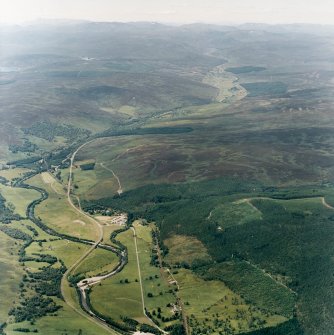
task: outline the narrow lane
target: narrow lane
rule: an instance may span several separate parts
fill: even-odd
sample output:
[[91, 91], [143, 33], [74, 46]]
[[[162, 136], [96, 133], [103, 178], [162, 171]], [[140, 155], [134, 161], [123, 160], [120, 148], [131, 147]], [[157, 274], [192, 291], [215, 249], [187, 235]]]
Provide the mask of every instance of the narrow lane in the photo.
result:
[[140, 266], [139, 255], [137, 244], [137, 237], [136, 232], [134, 227], [131, 227], [131, 229], [133, 233], [135, 248], [137, 264], [139, 279], [140, 287], [141, 291], [141, 295], [142, 303], [143, 313], [152, 323], [156, 328], [164, 334], [168, 334], [167, 332], [162, 329], [147, 315], [145, 306], [144, 293], [142, 282], [141, 270]]

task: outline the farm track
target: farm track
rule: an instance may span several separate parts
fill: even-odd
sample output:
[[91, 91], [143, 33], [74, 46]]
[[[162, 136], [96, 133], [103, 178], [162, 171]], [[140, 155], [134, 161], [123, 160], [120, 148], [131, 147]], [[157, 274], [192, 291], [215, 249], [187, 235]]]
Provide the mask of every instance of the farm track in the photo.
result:
[[120, 196], [123, 192], [123, 191], [121, 183], [119, 178], [112, 169], [109, 168], [104, 165], [104, 163], [100, 163], [100, 166], [106, 170], [112, 173], [115, 179], [117, 180], [118, 184], [118, 188], [117, 192]]

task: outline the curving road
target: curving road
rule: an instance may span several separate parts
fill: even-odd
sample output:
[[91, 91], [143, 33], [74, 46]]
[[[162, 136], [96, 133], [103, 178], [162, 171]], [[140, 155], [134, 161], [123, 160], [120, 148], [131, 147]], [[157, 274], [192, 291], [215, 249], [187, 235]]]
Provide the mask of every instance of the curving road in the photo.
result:
[[123, 191], [120, 181], [119, 177], [115, 174], [113, 170], [105, 166], [104, 163], [100, 163], [100, 166], [104, 168], [106, 170], [112, 173], [116, 180], [117, 180], [118, 184], [118, 188], [117, 192], [120, 196], [123, 192]]

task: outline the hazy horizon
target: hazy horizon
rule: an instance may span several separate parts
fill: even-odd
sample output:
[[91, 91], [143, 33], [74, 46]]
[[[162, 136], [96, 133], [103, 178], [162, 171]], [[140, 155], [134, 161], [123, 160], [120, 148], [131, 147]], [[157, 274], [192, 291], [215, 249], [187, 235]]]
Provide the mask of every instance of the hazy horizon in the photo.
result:
[[311, 0], [306, 3], [300, 0], [285, 1], [269, 0], [271, 1], [259, 0], [248, 1], [242, 0], [235, 0], [233, 4], [226, 0], [210, 0], [205, 4], [199, 0], [184, 1], [171, 0], [167, 3], [160, 0], [125, 0], [121, 2], [104, 0], [73, 0], [69, 1], [63, 0], [54, 1], [50, 0], [14, 0], [9, 3], [1, 3], [0, 8], [0, 23], [7, 24], [19, 24], [39, 20], [79, 20], [111, 22], [128, 22], [151, 21], [169, 24], [205, 23], [212, 24], [231, 24], [256, 23], [279, 24], [307, 23], [314, 24], [333, 24], [334, 6], [332, 2], [327, 0]]

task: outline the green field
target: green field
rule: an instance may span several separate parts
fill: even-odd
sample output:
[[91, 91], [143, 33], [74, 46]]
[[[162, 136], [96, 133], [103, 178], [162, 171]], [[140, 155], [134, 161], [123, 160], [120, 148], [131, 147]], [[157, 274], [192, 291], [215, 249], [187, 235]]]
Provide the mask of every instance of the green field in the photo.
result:
[[[74, 335], [78, 335], [81, 329], [83, 334], [88, 335], [96, 335], [97, 325], [79, 315], [60, 300], [56, 300], [57, 304], [63, 307], [55, 314], [56, 315], [48, 316], [38, 320], [33, 326], [29, 322], [25, 322], [17, 324], [10, 324], [6, 329], [7, 335], [20, 335], [23, 333], [18, 331], [14, 331], [14, 329], [21, 328], [27, 328], [33, 331], [33, 330], [37, 329], [39, 334], [45, 334], [56, 335], [63, 334]], [[99, 334], [104, 335], [110, 334], [110, 332], [103, 329], [99, 327], [98, 330]]]
[[69, 267], [71, 265], [79, 258], [81, 254], [88, 250], [88, 246], [82, 244], [64, 240], [56, 239], [56, 240], [45, 242], [40, 243], [38, 242], [34, 242], [26, 249], [27, 255], [32, 255], [41, 253], [50, 255], [55, 256], [64, 261], [65, 265]]
[[31, 185], [41, 186], [46, 189], [49, 195], [47, 200], [37, 207], [36, 211], [36, 215], [41, 218], [43, 222], [60, 233], [71, 235], [81, 238], [96, 240], [98, 232], [92, 221], [86, 217], [84, 217], [70, 206], [64, 193], [57, 194], [50, 185], [43, 182], [42, 178], [39, 175], [34, 177], [30, 181]]
[[21, 168], [16, 168], [14, 169], [0, 170], [0, 176], [4, 177], [5, 178], [10, 181], [15, 178], [17, 178], [30, 171], [29, 169]]
[[190, 324], [193, 330], [192, 334], [201, 334], [208, 329], [213, 329], [213, 334], [219, 334], [221, 331], [238, 333], [264, 327], [273, 326], [285, 321], [285, 317], [269, 313], [251, 304], [245, 302], [245, 300], [231, 290], [222, 281], [205, 281], [197, 277], [188, 270], [181, 269], [175, 276], [180, 286], [180, 296], [184, 302], [185, 311], [190, 320]]
[[256, 207], [252, 206], [250, 202], [241, 200], [242, 201], [232, 203], [222, 204], [216, 207], [210, 212], [209, 216], [209, 220], [217, 223], [221, 229], [226, 229], [232, 226], [237, 225], [241, 225], [248, 222], [261, 219], [262, 217], [261, 213]]
[[[128, 263], [122, 272], [110, 278], [105, 280], [99, 285], [92, 288], [92, 292], [90, 294], [90, 300], [93, 307], [99, 312], [110, 317], [118, 322], [122, 322], [121, 316], [126, 316], [137, 320], [141, 322], [148, 322], [143, 313], [137, 265], [133, 235], [131, 229], [118, 235], [117, 239], [128, 248]], [[124, 283], [127, 278], [130, 283]]]
[[32, 221], [28, 220], [21, 220], [19, 221], [12, 221], [10, 226], [14, 228], [18, 229], [26, 233], [32, 237], [34, 237], [39, 240], [49, 240], [51, 237], [40, 228], [33, 223]]
[[90, 277], [98, 275], [102, 275], [112, 271], [118, 263], [118, 257], [114, 253], [107, 250], [101, 249], [96, 249], [74, 270], [73, 274], [81, 274], [87, 277]]
[[139, 224], [134, 224], [137, 238], [137, 242], [143, 287], [145, 307], [151, 313], [151, 317], [162, 326], [167, 326], [173, 323], [174, 312], [171, 306], [176, 304], [176, 298], [174, 290], [175, 289], [175, 285], [169, 283], [170, 278], [166, 269], [161, 269], [157, 267], [150, 265], [152, 248], [153, 248], [151, 233], [152, 227], [147, 226], [143, 226]]
[[37, 192], [33, 190], [25, 189], [20, 188], [20, 189], [2, 185], [0, 183], [0, 193], [4, 196], [6, 200], [14, 205], [15, 209], [14, 208], [14, 213], [16, 213], [23, 217], [27, 216], [26, 215], [26, 209], [29, 203], [35, 199], [39, 197]]
[[8, 318], [8, 313], [14, 302], [17, 301], [19, 293], [19, 285], [24, 272], [18, 261], [17, 253], [20, 245], [16, 243], [10, 238], [2, 232], [0, 232], [0, 279], [1, 285], [0, 292], [2, 299], [0, 310], [0, 322], [1, 324], [6, 322]]
[[[240, 293], [245, 299], [259, 308], [270, 313], [281, 315], [287, 318], [291, 318], [295, 307], [296, 300], [296, 293], [289, 289], [277, 279], [265, 274], [259, 269], [246, 262], [238, 261], [231, 261], [197, 270], [197, 271], [202, 277], [208, 280], [222, 280], [233, 290]], [[267, 293], [268, 291], [272, 293], [269, 296]]]
[[[99, 162], [95, 165], [94, 170], [89, 170], [83, 171], [78, 167], [74, 168], [73, 173], [73, 181], [75, 186], [74, 193], [81, 197], [88, 198], [96, 198], [99, 196], [107, 196], [111, 194], [116, 193], [117, 189], [117, 183], [113, 176], [111, 172], [104, 169]], [[68, 170], [66, 169], [62, 171], [61, 177], [63, 181], [66, 181], [68, 177]], [[99, 182], [100, 180], [104, 180], [103, 186]]]

